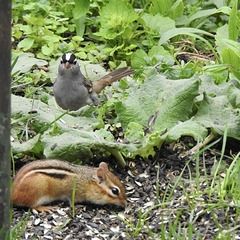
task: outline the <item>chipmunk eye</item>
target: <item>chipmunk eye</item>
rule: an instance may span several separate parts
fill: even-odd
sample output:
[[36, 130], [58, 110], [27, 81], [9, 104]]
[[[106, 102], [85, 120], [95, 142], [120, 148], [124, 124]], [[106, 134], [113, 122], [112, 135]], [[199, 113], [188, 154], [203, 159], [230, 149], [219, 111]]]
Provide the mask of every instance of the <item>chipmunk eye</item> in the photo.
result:
[[113, 194], [115, 195], [119, 195], [120, 190], [116, 187], [112, 187], [111, 189]]

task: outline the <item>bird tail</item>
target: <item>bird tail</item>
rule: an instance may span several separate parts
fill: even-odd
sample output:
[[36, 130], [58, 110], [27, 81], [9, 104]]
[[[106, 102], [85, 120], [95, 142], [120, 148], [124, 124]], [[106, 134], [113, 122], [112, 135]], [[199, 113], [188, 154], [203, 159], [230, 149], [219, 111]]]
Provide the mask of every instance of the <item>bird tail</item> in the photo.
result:
[[94, 93], [99, 94], [105, 87], [118, 80], [125, 76], [127, 76], [136, 72], [136, 70], [131, 70], [130, 67], [124, 67], [115, 70], [109, 74], [104, 76], [96, 81], [93, 81], [92, 84], [93, 84], [92, 88]]

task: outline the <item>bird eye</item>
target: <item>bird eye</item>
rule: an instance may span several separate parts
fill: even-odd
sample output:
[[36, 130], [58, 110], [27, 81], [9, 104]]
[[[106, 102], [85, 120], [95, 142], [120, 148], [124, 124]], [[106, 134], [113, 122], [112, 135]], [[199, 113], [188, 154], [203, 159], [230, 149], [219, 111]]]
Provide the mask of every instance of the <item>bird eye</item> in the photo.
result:
[[120, 192], [118, 188], [114, 187], [111, 188], [113, 194], [115, 195], [119, 195], [119, 191]]
[[77, 61], [73, 61], [73, 64], [76, 65]]
[[63, 60], [61, 60], [61, 64], [63, 64]]

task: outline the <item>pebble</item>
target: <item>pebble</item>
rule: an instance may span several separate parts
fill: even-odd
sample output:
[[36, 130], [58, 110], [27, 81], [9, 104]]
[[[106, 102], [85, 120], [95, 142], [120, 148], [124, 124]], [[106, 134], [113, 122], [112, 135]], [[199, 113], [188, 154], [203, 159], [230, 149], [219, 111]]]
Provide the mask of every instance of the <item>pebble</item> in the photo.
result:
[[89, 222], [88, 221], [88, 225], [94, 228], [98, 228], [98, 224], [93, 223]]
[[[195, 201], [196, 208], [192, 211], [189, 206], [184, 192], [182, 186], [178, 186], [167, 205], [153, 208], [156, 203], [156, 189], [157, 173], [159, 170], [159, 197], [158, 202], [160, 203], [172, 193], [174, 183], [170, 177], [176, 178], [181, 170], [185, 166], [185, 161], [178, 159], [176, 154], [170, 151], [166, 148], [162, 147], [158, 154], [158, 158], [151, 161], [142, 159], [131, 160], [131, 165], [126, 172], [115, 169], [114, 173], [122, 180], [126, 188], [128, 199], [128, 204], [125, 211], [116, 212], [117, 216], [114, 214], [115, 210], [102, 206], [76, 204], [75, 209], [75, 217], [72, 216], [72, 210], [68, 205], [60, 203], [58, 209], [51, 210], [53, 212], [40, 213], [33, 209], [30, 211], [28, 221], [20, 239], [33, 239], [76, 240], [80, 239], [105, 240], [128, 240], [132, 239], [141, 240], [155, 239], [150, 236], [148, 229], [151, 229], [152, 235], [157, 239], [161, 239], [161, 235], [162, 227], [159, 221], [163, 221], [165, 231], [169, 231], [170, 226], [169, 222], [174, 223], [177, 215], [181, 212], [179, 216], [178, 220], [182, 225], [187, 227], [189, 219], [197, 216], [196, 221], [192, 223], [195, 230], [200, 232], [202, 239], [208, 240], [217, 238], [218, 230], [215, 222], [210, 211], [206, 211], [206, 206], [202, 203], [215, 204], [210, 199], [208, 195], [204, 193], [198, 196], [189, 197], [192, 204]], [[226, 211], [221, 208], [214, 212], [223, 230], [232, 229], [236, 226], [234, 213], [236, 212], [235, 205], [233, 204], [228, 206], [228, 215], [233, 217], [229, 218], [226, 225]], [[26, 219], [27, 213], [26, 209], [17, 208], [13, 207], [13, 214], [12, 227], [20, 222], [22, 218]], [[189, 173], [189, 169], [194, 173], [194, 165], [189, 164], [189, 168], [183, 173], [182, 185], [189, 194], [193, 185], [189, 183]], [[135, 230], [138, 224], [143, 224], [140, 229], [136, 237], [131, 237], [133, 233], [128, 224], [131, 224]], [[140, 209], [146, 216], [146, 220], [147, 224], [139, 221]], [[206, 187], [206, 182], [199, 186], [203, 192]], [[199, 239], [193, 230], [191, 239]], [[235, 237], [240, 235], [239, 229], [235, 229]], [[169, 154], [173, 156], [171, 161], [167, 161]], [[213, 161], [209, 160], [209, 164]], [[213, 194], [212, 199], [215, 199]], [[125, 222], [120, 219], [121, 217]]]
[[40, 225], [38, 224], [42, 221], [40, 220], [42, 219], [38, 218], [34, 221], [33, 225], [35, 226]]

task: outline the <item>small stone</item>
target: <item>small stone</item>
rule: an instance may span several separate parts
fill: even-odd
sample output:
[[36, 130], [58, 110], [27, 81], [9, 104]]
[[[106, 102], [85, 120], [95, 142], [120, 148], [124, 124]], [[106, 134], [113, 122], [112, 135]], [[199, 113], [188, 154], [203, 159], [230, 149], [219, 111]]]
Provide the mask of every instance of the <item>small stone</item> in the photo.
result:
[[42, 219], [38, 218], [34, 221], [33, 225], [35, 226], [40, 225], [38, 224], [42, 221], [40, 220]]

